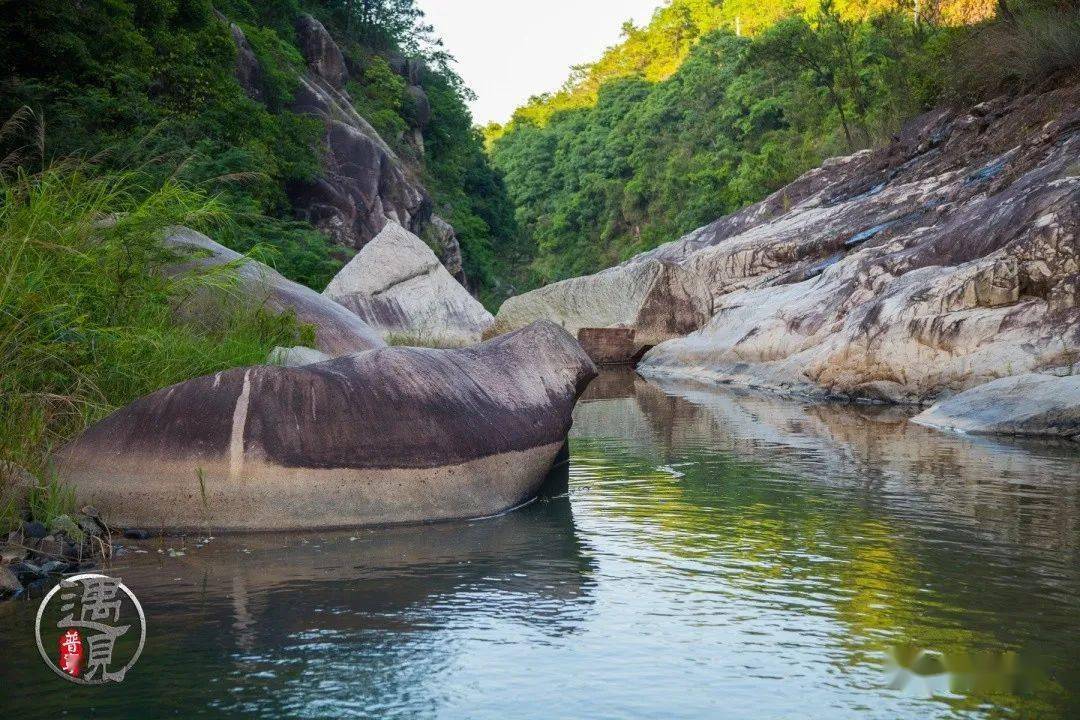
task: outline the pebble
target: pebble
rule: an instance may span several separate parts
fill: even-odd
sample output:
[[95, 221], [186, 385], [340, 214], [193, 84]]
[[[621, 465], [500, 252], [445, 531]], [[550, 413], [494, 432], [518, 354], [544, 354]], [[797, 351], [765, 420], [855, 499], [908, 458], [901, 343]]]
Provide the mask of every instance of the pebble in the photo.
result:
[[19, 594], [23, 591], [23, 586], [13, 570], [6, 566], [0, 565], [0, 595], [7, 594]]
[[42, 574], [50, 575], [51, 574], [58, 574], [69, 571], [69, 563], [59, 560], [52, 560], [43, 564], [40, 569]]
[[33, 538], [44, 538], [48, 533], [47, 528], [41, 522], [35, 521], [31, 521], [23, 523], [23, 533], [26, 537]]

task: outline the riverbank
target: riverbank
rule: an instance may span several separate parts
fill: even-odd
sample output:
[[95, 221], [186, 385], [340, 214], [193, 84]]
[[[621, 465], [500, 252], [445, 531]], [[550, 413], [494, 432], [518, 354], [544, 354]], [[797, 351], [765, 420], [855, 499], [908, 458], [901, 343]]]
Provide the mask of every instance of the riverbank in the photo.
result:
[[[1077, 456], [1060, 443], [1026, 442], [939, 433], [910, 423], [906, 408], [793, 402], [772, 395], [603, 373], [574, 409], [569, 492], [490, 521], [355, 531], [288, 533], [129, 541], [109, 569], [137, 594], [149, 621], [146, 650], [117, 693], [73, 686], [57, 694], [57, 679], [39, 659], [32, 632], [34, 603], [0, 604], [0, 643], [5, 649], [4, 679], [20, 689], [8, 702], [12, 713], [53, 714], [82, 701], [118, 717], [147, 707], [203, 717], [360, 715], [461, 718], [631, 715], [709, 717], [720, 706], [751, 720], [798, 714], [811, 704], [831, 708], [830, 717], [898, 719], [957, 718], [980, 720], [1011, 714], [1066, 720], [1076, 714], [1079, 576]], [[897, 648], [927, 655], [895, 685], [887, 665]], [[964, 658], [987, 663], [980, 684], [965, 682]]]
[[[1006, 95], [969, 107], [941, 107], [914, 119], [888, 145], [829, 160], [764, 200], [599, 274], [563, 281], [506, 301], [496, 319], [496, 328], [511, 329], [526, 318], [544, 317], [573, 330], [626, 326], [648, 347], [637, 369], [649, 378], [678, 378], [767, 389], [794, 396], [921, 405], [929, 405], [1000, 378], [1033, 373], [1054, 377], [1075, 376], [1080, 369], [1080, 136], [1080, 81], [1070, 75], [1026, 93]], [[640, 285], [631, 313], [612, 315], [613, 289], [634, 284], [645, 268], [664, 266], [678, 279], [679, 301], [672, 300], [671, 283]], [[689, 333], [703, 306], [710, 310]], [[685, 328], [664, 338], [662, 328]]]

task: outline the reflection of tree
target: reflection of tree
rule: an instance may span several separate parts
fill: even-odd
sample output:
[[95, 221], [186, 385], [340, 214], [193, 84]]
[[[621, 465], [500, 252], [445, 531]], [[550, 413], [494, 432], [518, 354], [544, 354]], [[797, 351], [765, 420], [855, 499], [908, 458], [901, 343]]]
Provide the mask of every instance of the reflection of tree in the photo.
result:
[[[1047, 579], [1046, 563], [1061, 568], [1058, 556], [1016, 557], [1016, 549], [988, 546], [963, 513], [941, 505], [941, 499], [971, 481], [963, 463], [983, 452], [908, 425], [902, 418], [886, 415], [876, 427], [869, 411], [830, 409], [807, 412], [793, 404], [748, 397], [741, 403], [729, 395], [712, 407], [698, 396], [658, 398], [656, 388], [648, 388], [646, 395], [607, 403], [616, 425], [605, 425], [603, 413], [593, 408], [586, 423], [577, 422], [572, 450], [577, 486], [590, 489], [574, 502], [588, 502], [590, 511], [612, 519], [646, 549], [638, 562], [655, 564], [659, 569], [715, 576], [709, 591], [756, 598], [790, 614], [817, 613], [839, 624], [832, 641], [843, 651], [840, 667], [874, 662], [899, 643], [934, 650], [950, 658], [970, 657], [973, 653], [1039, 650], [1071, 677], [1038, 674], [1032, 696], [1000, 695], [1000, 687], [976, 687], [949, 702], [958, 710], [972, 710], [985, 701], [1038, 717], [1067, 717], [1065, 687], [1077, 680], [1071, 659], [1080, 645], [1073, 620], [1061, 637], [1046, 617], [1076, 615], [1078, 603], [1053, 592], [1064, 578]], [[618, 436], [618, 428], [653, 426], [648, 443]], [[1075, 592], [1078, 581], [1074, 570], [1065, 581]], [[1053, 467], [1032, 457], [1029, 469]], [[1014, 455], [1008, 461], [1014, 474], [1022, 463]], [[1003, 512], [1025, 512], [1006, 500]], [[645, 420], [631, 423], [625, 415], [644, 414]], [[927, 487], [934, 495], [921, 500]]]

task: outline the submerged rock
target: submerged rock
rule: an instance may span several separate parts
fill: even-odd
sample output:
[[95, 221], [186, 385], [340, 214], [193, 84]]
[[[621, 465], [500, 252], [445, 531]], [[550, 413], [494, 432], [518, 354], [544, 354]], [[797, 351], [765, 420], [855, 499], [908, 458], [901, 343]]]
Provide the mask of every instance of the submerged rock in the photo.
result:
[[914, 120], [891, 146], [825, 162], [773, 196], [629, 262], [627, 267], [658, 260], [676, 263], [704, 283], [715, 314], [702, 330], [658, 346], [644, 357], [638, 370], [649, 377], [678, 377], [759, 387], [784, 392], [922, 404], [1001, 377], [1070, 364], [1080, 348], [1080, 84], [995, 102], [992, 116], [938, 110]]
[[701, 327], [709, 318], [711, 305], [706, 287], [698, 277], [676, 264], [656, 259], [608, 269], [594, 275], [566, 280], [505, 300], [496, 317], [494, 331], [502, 333], [517, 329], [539, 319], [555, 322], [575, 334], [585, 328], [602, 328], [618, 327], [634, 329], [636, 342], [643, 346], [650, 346], [688, 333]]
[[913, 418], [913, 422], [941, 429], [953, 430], [976, 434], [1001, 434], [1070, 437], [1080, 440], [1080, 376], [1058, 376], [1039, 374], [1025, 374], [995, 380], [968, 390], [935, 405]]
[[[201, 233], [185, 228], [178, 228], [164, 241], [168, 247], [191, 256], [189, 260], [176, 266], [172, 271], [178, 273], [201, 267], [212, 267], [238, 262], [239, 287], [235, 294], [242, 301], [254, 308], [264, 308], [277, 312], [293, 311], [300, 322], [314, 326], [318, 350], [333, 357], [383, 346], [384, 342], [375, 331], [349, 310], [306, 287], [285, 278], [267, 266], [249, 259], [215, 242]], [[201, 315], [222, 304], [220, 297], [205, 296], [196, 299], [183, 310], [194, 314]]]
[[396, 343], [446, 347], [464, 346], [477, 343], [494, 322], [492, 315], [452, 277], [432, 250], [421, 240], [395, 222], [388, 221], [382, 231], [357, 254], [327, 286], [324, 296], [355, 312], [365, 323], [378, 330], [384, 338]]
[[596, 371], [573, 337], [550, 323], [539, 323], [478, 346], [459, 350], [383, 348], [303, 368], [263, 366], [236, 369], [185, 382], [145, 396], [94, 425], [58, 454], [58, 472], [110, 525], [181, 529], [269, 530], [357, 526], [481, 517], [508, 510], [534, 497], [565, 440], [576, 399]]

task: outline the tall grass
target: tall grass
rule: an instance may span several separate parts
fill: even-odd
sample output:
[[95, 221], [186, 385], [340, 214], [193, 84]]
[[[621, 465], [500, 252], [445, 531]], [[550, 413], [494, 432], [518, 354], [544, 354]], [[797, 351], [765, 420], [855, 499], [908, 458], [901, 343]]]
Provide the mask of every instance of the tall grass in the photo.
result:
[[964, 99], [970, 100], [988, 97], [996, 93], [1037, 85], [1046, 79], [1080, 72], [1080, 8], [1034, 6], [1019, 10], [1010, 18], [999, 18], [970, 30], [959, 48], [958, 66], [951, 74], [953, 92]]
[[[262, 362], [275, 345], [296, 345], [301, 332], [294, 318], [241, 308], [202, 319], [178, 321], [173, 309], [191, 294], [210, 285], [225, 292], [236, 285], [232, 267], [172, 277], [160, 271], [178, 257], [160, 243], [169, 226], [223, 221], [221, 206], [203, 193], [173, 181], [149, 187], [138, 173], [105, 173], [82, 161], [62, 161], [34, 174], [20, 168], [0, 177], [0, 473], [7, 467], [23, 467], [50, 485], [49, 453], [92, 422], [140, 396], [167, 385], [225, 368]], [[13, 480], [0, 476], [0, 486]]]

